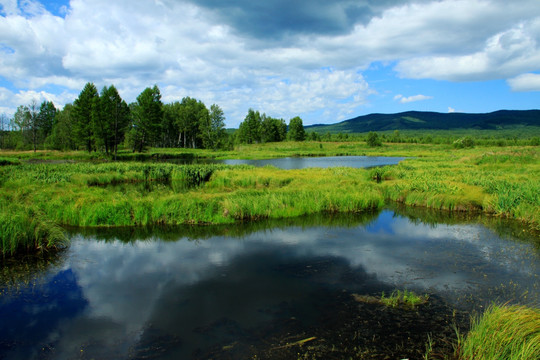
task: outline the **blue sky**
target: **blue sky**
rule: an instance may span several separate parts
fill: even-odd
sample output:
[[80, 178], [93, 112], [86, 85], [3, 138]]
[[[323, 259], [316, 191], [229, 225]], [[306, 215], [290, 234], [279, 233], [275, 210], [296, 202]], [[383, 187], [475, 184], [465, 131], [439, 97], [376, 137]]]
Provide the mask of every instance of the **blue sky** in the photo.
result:
[[114, 84], [127, 102], [133, 101], [144, 88], [158, 84], [166, 103], [188, 96], [202, 100], [208, 107], [215, 102], [224, 110], [228, 127], [237, 127], [250, 108], [287, 120], [299, 114], [306, 124], [333, 123], [368, 113], [390, 113], [411, 110], [434, 111], [488, 112], [503, 109], [538, 109], [540, 102], [540, 7], [537, 0], [522, 0], [515, 2], [495, 0], [270, 0], [262, 2], [250, 0], [93, 0], [49, 1], [27, 0], [0, 0], [0, 113], [10, 117], [19, 105], [50, 100], [60, 108], [74, 100], [87, 82], [94, 82], [98, 88]]

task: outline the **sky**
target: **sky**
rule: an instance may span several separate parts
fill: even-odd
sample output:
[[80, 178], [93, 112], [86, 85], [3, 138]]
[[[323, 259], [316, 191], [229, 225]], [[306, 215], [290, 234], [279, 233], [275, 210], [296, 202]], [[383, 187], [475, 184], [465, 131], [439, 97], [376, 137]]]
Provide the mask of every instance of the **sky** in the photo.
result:
[[74, 101], [87, 82], [92, 82], [99, 88], [114, 85], [125, 100], [132, 103], [146, 87], [159, 86], [164, 103], [178, 101], [187, 96], [202, 100], [208, 107], [215, 103], [225, 111], [227, 127], [237, 127], [250, 108], [287, 121], [294, 116], [301, 116], [305, 125], [332, 123], [371, 113], [392, 113], [412, 110], [446, 112], [488, 112], [504, 109], [539, 109], [540, 100], [540, 0], [268, 0], [264, 1], [242, 0], [0, 0], [0, 113], [10, 118], [19, 105], [26, 105], [33, 101], [53, 101], [58, 108]]

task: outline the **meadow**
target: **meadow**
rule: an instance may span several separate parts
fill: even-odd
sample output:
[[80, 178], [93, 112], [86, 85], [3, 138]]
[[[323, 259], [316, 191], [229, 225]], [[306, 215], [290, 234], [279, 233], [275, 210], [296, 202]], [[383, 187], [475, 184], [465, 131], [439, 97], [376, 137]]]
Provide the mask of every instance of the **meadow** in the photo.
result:
[[[125, 152], [120, 154], [123, 161], [114, 162], [94, 154], [79, 152], [65, 153], [49, 151], [36, 152], [2, 152], [0, 156], [0, 202], [1, 250], [4, 256], [22, 251], [60, 247], [66, 243], [61, 226], [128, 226], [194, 224], [220, 224], [251, 220], [294, 217], [318, 213], [359, 212], [383, 207], [388, 202], [459, 212], [479, 212], [515, 219], [532, 231], [540, 231], [540, 166], [538, 146], [454, 148], [449, 145], [419, 144], [387, 144], [372, 149], [362, 142], [350, 143], [286, 142], [239, 146], [233, 151], [169, 149], [154, 149], [143, 155]], [[337, 155], [407, 156], [399, 165], [368, 169], [343, 168], [283, 170], [272, 167], [232, 166], [213, 164], [179, 165], [150, 159], [268, 158], [291, 156], [333, 156]]]

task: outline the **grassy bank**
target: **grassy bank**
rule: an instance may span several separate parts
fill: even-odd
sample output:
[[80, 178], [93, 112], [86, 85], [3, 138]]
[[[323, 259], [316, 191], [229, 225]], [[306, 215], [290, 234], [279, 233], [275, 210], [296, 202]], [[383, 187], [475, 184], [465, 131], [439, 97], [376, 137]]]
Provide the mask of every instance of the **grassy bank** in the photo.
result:
[[459, 359], [466, 360], [518, 360], [531, 360], [540, 358], [540, 310], [521, 306], [503, 306], [491, 305], [482, 316], [474, 320], [471, 329], [464, 339], [460, 339], [457, 350]]
[[[233, 152], [191, 151], [189, 156], [203, 158], [238, 158], [245, 154], [255, 157], [341, 155], [413, 156], [396, 166], [372, 169], [333, 168], [325, 169], [282, 170], [271, 167], [258, 168], [246, 166], [204, 165], [179, 165], [151, 162], [59, 162], [60, 157], [50, 153], [23, 156], [13, 152], [0, 154], [6, 164], [0, 167], [0, 208], [2, 253], [9, 254], [17, 251], [61, 245], [62, 236], [59, 225], [82, 226], [126, 226], [160, 224], [222, 224], [248, 220], [283, 218], [326, 212], [360, 212], [381, 207], [388, 201], [437, 209], [482, 212], [518, 219], [532, 229], [540, 230], [540, 166], [538, 147], [530, 147], [455, 149], [438, 145], [388, 145], [373, 149], [362, 143], [288, 143], [243, 146]], [[182, 154], [184, 150], [156, 149], [155, 153], [163, 157]], [[84, 158], [83, 153], [75, 153], [73, 159]]]

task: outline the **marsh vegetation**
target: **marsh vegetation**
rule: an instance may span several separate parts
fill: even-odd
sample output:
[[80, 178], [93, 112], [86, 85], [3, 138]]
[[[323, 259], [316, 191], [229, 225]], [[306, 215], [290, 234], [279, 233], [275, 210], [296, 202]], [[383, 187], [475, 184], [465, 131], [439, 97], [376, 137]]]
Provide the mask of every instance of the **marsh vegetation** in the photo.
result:
[[[358, 212], [380, 208], [388, 202], [452, 211], [481, 212], [515, 219], [522, 222], [525, 229], [540, 231], [540, 163], [538, 147], [481, 147], [470, 149], [457, 149], [440, 145], [393, 145], [371, 148], [362, 143], [324, 144], [306, 142], [241, 146], [236, 151], [218, 152], [206, 150], [183, 151], [158, 149], [151, 154], [162, 157], [223, 158], [238, 158], [245, 154], [255, 157], [347, 155], [404, 156], [410, 157], [395, 166], [360, 169], [345, 167], [283, 170], [272, 167], [230, 166], [215, 164], [176, 165], [172, 163], [138, 162], [98, 162], [80, 161], [84, 155], [76, 162], [59, 163], [57, 154], [46, 152], [31, 153], [3, 152], [4, 165], [0, 167], [0, 197], [2, 224], [2, 253], [7, 254], [20, 250], [40, 249], [62, 245], [61, 226], [134, 226], [158, 224], [176, 225], [185, 223], [216, 224], [271, 218], [285, 218], [317, 213]], [[140, 184], [155, 185], [152, 191], [140, 191]]]

